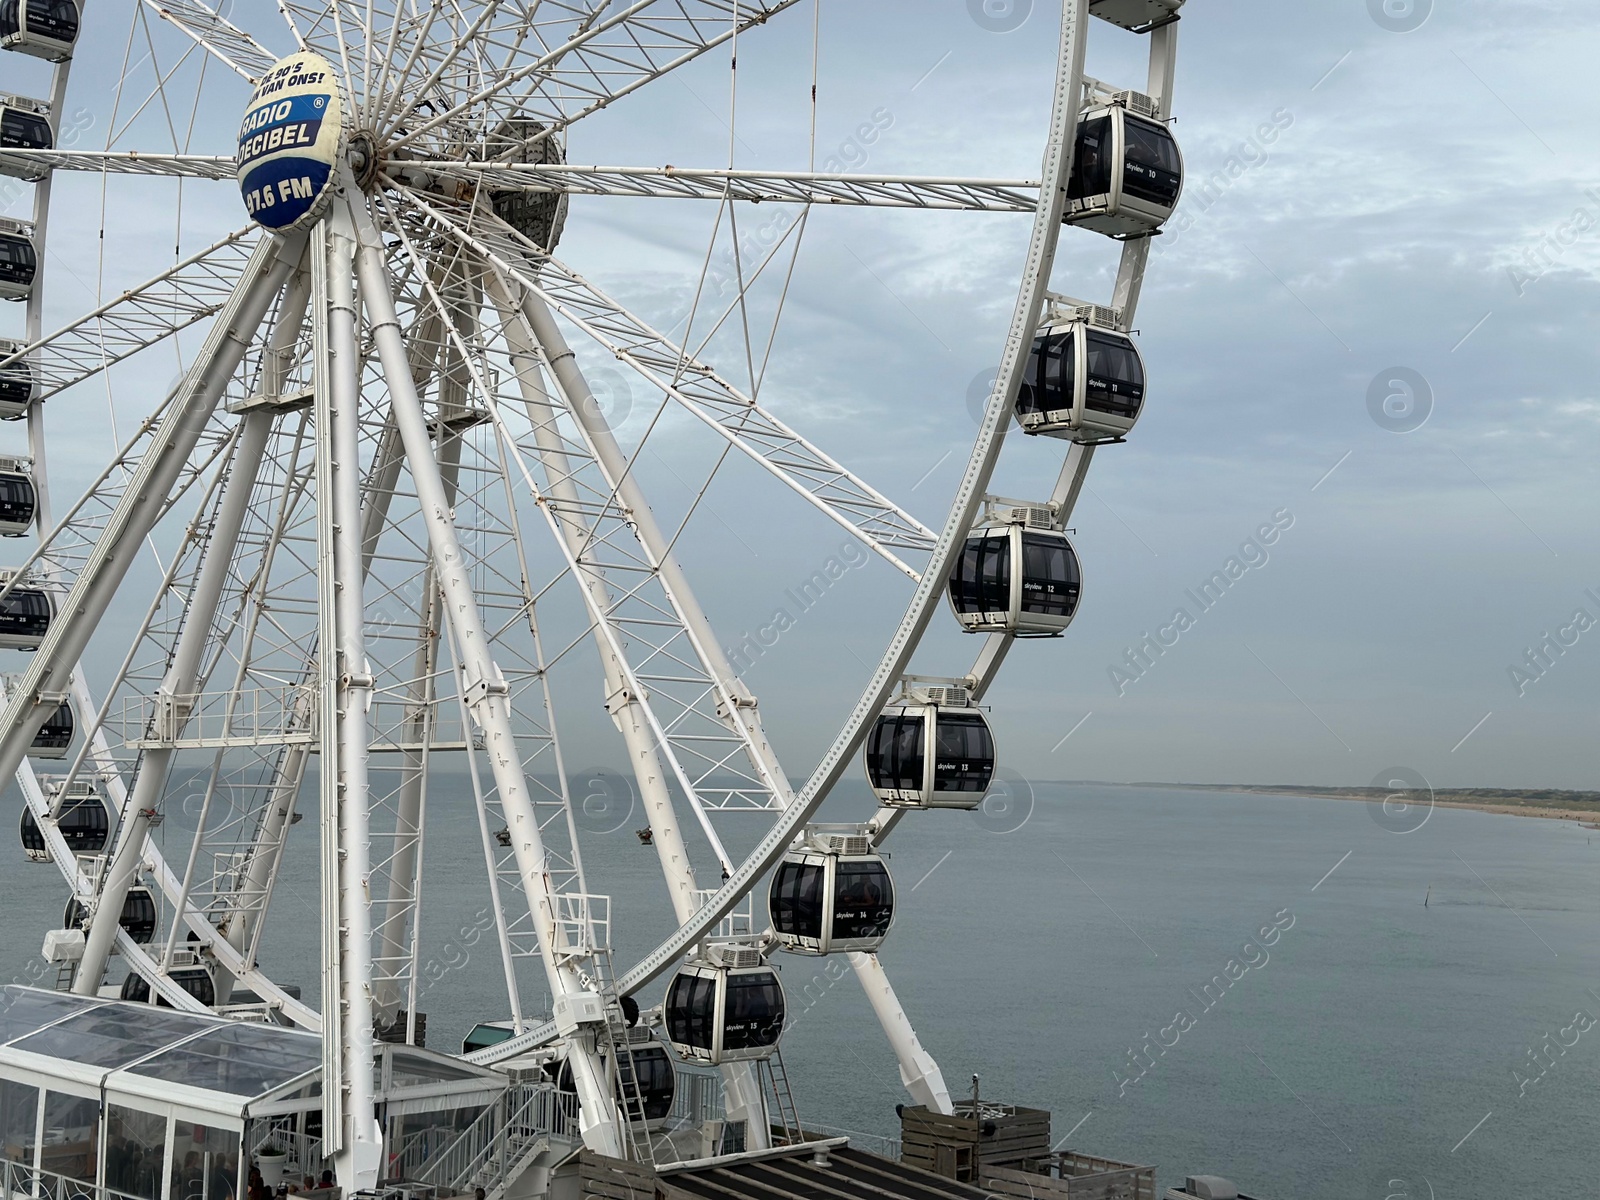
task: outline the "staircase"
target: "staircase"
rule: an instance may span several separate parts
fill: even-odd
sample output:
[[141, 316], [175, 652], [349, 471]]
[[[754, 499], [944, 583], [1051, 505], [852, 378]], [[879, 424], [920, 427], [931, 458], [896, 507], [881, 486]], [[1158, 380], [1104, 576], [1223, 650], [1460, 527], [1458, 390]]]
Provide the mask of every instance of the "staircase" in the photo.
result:
[[[522, 1085], [511, 1088], [503, 1118], [499, 1106], [492, 1106], [442, 1151], [418, 1165], [402, 1164], [402, 1172], [419, 1182], [432, 1185], [444, 1194], [467, 1195], [479, 1186], [485, 1188], [487, 1200], [498, 1200], [543, 1151], [550, 1147], [553, 1128], [560, 1115], [560, 1097], [552, 1085]], [[568, 1122], [575, 1129], [575, 1117]]]

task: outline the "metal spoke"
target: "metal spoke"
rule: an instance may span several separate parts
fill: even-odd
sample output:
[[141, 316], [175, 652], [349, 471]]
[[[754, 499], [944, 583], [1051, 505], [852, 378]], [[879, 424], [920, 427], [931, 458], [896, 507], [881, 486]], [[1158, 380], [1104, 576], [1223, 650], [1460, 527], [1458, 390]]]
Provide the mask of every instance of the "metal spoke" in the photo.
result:
[[189, 154], [153, 154], [134, 151], [85, 151], [8, 149], [0, 152], [0, 168], [30, 176], [54, 170], [112, 174], [126, 174], [233, 181], [236, 176], [236, 165], [233, 156]]
[[22, 359], [31, 362], [39, 378], [41, 399], [47, 399], [219, 313], [241, 277], [255, 247], [256, 231], [248, 228], [236, 232], [93, 311], [11, 355], [0, 358], [0, 368]]
[[473, 161], [430, 161], [418, 170], [430, 177], [480, 185], [496, 192], [508, 191], [786, 203], [911, 208], [980, 212], [1031, 213], [1037, 208], [1039, 181], [925, 176], [868, 176], [856, 174], [792, 173], [700, 168], [601, 166]]
[[249, 34], [234, 25], [200, 0], [144, 0], [146, 7], [170, 23], [251, 84], [255, 84], [280, 57], [264, 47]]
[[[527, 39], [535, 40], [541, 52], [533, 61], [518, 63], [523, 54], [513, 54], [488, 86], [446, 89], [444, 110], [418, 123], [409, 119], [424, 101], [437, 111], [441, 97], [431, 88], [427, 94], [408, 93], [411, 103], [396, 114], [392, 130], [395, 146], [413, 145], [451, 123], [474, 115], [482, 128], [513, 118], [539, 122], [550, 136], [730, 40], [740, 32], [763, 23], [800, 0], [769, 0], [765, 3], [736, 0], [638, 0], [628, 4], [603, 0], [598, 4], [542, 0], [529, 21], [515, 17], [478, 35], [486, 43], [518, 51]], [[449, 99], [452, 89], [461, 99]]]
[[926, 551], [935, 539], [930, 530], [737, 389], [560, 262], [549, 257], [491, 214], [480, 209], [447, 211], [410, 193], [404, 197], [412, 208], [469, 245], [665, 393], [908, 576], [919, 579], [919, 573], [893, 553], [891, 547]]

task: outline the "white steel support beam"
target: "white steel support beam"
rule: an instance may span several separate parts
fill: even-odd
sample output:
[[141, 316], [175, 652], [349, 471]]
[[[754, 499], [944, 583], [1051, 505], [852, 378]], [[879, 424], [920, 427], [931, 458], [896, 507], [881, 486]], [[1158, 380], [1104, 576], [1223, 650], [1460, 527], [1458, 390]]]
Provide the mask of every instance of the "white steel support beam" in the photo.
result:
[[[553, 495], [571, 515], [560, 516], [562, 533], [575, 560], [583, 565], [579, 582], [590, 592], [593, 611], [604, 613], [612, 606], [606, 579], [599, 567], [588, 563], [592, 533], [577, 515], [583, 511], [572, 477], [572, 464], [555, 431], [556, 407], [542, 386], [536, 339], [561, 383], [571, 413], [584, 426], [588, 445], [598, 458], [608, 446], [611, 461], [601, 463], [608, 480], [620, 480], [630, 488], [618, 496], [635, 521], [642, 542], [654, 538], [653, 554], [667, 549], [646, 502], [634, 483], [608, 426], [594, 405], [572, 401], [591, 394], [549, 313], [535, 295], [521, 288], [521, 305], [515, 305], [503, 279], [491, 268], [487, 273], [492, 296], [500, 306], [505, 334]], [[657, 741], [640, 697], [630, 687], [613, 638], [596, 622], [595, 638], [605, 671], [608, 704], [633, 767], [676, 919], [681, 924], [689, 920], [701, 901], [698, 886], [659, 755]], [[727, 1114], [732, 1120], [744, 1121], [749, 1149], [766, 1149], [770, 1144], [770, 1123], [758, 1074], [752, 1063], [735, 1063], [722, 1066]], [[718, 646], [702, 614], [710, 645]], [[724, 660], [725, 679], [733, 676]], [[676, 563], [664, 555], [680, 577]], [[712, 845], [721, 849], [713, 832]]]
[[[222, 920], [218, 928], [230, 946], [243, 955], [246, 963], [254, 967], [254, 950], [281, 859], [311, 745], [299, 744], [284, 747], [275, 780], [234, 899], [234, 911]], [[292, 281], [276, 326], [268, 342], [263, 363], [262, 396], [281, 398], [294, 362], [312, 298], [311, 262]], [[296, 699], [298, 725], [309, 728], [314, 717], [308, 698]]]
[[568, 402], [568, 408], [584, 432], [585, 439], [622, 506], [627, 510], [638, 538], [652, 560], [703, 665], [717, 689], [725, 723], [742, 739], [753, 767], [769, 791], [786, 807], [794, 801], [791, 786], [766, 736], [757, 712], [757, 700], [732, 668], [713, 629], [658, 524], [644, 494], [598, 405], [582, 402], [592, 393], [548, 306], [537, 295], [525, 289], [521, 308]]
[[340, 1186], [347, 1194], [376, 1187], [382, 1162], [382, 1136], [375, 1117], [368, 791], [368, 712], [373, 696], [373, 676], [364, 649], [360, 449], [360, 375], [353, 265], [357, 239], [346, 208], [340, 204], [314, 234], [314, 264], [318, 277], [314, 317], [318, 343], [315, 395], [321, 729], [322, 888], [324, 976], [324, 1120]]
[[[1021, 284], [995, 386], [953, 506], [900, 625], [870, 681], [834, 743], [799, 794], [796, 802], [771, 826], [714, 897], [687, 922], [620, 978], [619, 988], [634, 990], [665, 972], [689, 946], [700, 940], [784, 854], [796, 834], [837, 784], [909, 666], [913, 654], [940, 603], [954, 561], [977, 514], [1000, 453], [1049, 284], [1064, 213], [1082, 85], [1089, 0], [1063, 0], [1058, 72], [1042, 172], [1045, 183], [1037, 208]], [[548, 1024], [469, 1057], [478, 1062], [499, 1061], [549, 1040], [555, 1032]]]
[[915, 1103], [923, 1105], [935, 1112], [949, 1114], [953, 1111], [951, 1097], [938, 1064], [922, 1046], [892, 987], [876, 954], [850, 953], [848, 957], [860, 983], [896, 1054], [902, 1083]]
[[[351, 207], [359, 237], [357, 269], [372, 336], [388, 386], [394, 419], [401, 437], [427, 531], [431, 558], [444, 599], [443, 605], [462, 663], [464, 698], [472, 718], [487, 738], [488, 754], [536, 927], [551, 993], [557, 1003], [588, 991], [573, 965], [559, 960], [555, 944], [555, 896], [551, 889], [544, 846], [510, 716], [509, 687], [491, 655], [473, 587], [467, 572], [419, 397], [413, 380], [384, 258], [383, 242], [360, 204]], [[569, 1061], [580, 1103], [584, 1144], [599, 1152], [620, 1158], [623, 1148], [614, 1098], [590, 1033], [570, 1036]]]
[[[231, 568], [234, 553], [251, 501], [272, 424], [270, 413], [259, 409], [244, 417], [228, 466], [228, 480], [217, 510], [205, 554], [173, 655], [156, 696], [156, 720], [169, 724], [165, 736], [176, 738], [187, 721], [200, 663]], [[127, 809], [134, 817], [125, 823], [114, 862], [95, 905], [84, 955], [73, 990], [82, 995], [96, 996], [112, 949], [128, 889], [134, 881], [150, 817], [159, 811], [177, 750], [170, 746], [151, 746], [141, 755]], [[218, 991], [219, 1004], [227, 1005], [231, 979], [221, 979]], [[131, 854], [123, 853], [131, 839]]]
[[[413, 954], [417, 933], [416, 906], [422, 846], [422, 822], [426, 799], [429, 756], [420, 750], [403, 752], [393, 848], [388, 867], [388, 889], [381, 903], [374, 966], [374, 1002], [376, 1014], [385, 1025], [393, 1022], [405, 997], [403, 964], [408, 964], [415, 987]], [[423, 746], [432, 727], [436, 687], [433, 681], [439, 657], [437, 584], [430, 564], [422, 574], [417, 643], [402, 741], [411, 746]], [[404, 458], [404, 449], [397, 429], [390, 419], [380, 435], [367, 480], [368, 501], [363, 511], [361, 568], [365, 579], [377, 554]], [[421, 385], [436, 367], [429, 354], [439, 341], [442, 315], [430, 312], [409, 332], [411, 375]], [[460, 441], [447, 436], [441, 426], [441, 473], [449, 505], [455, 506]], [[417, 1013], [408, 1011], [407, 1040], [413, 1039]]]
[[[515, 69], [499, 72], [491, 83], [450, 108], [434, 102], [433, 87], [449, 63], [442, 63], [417, 89], [408, 106], [393, 115], [392, 126], [406, 131], [391, 143], [391, 148], [402, 147], [484, 106], [499, 104], [539, 121], [554, 134], [683, 65], [798, 2], [791, 0], [637, 0], [579, 8], [569, 4], [549, 6], [558, 16], [536, 32], [549, 44], [566, 29], [569, 38]], [[536, 3], [521, 20], [523, 24], [538, 24], [543, 16]], [[431, 103], [431, 115], [419, 122], [414, 115], [425, 100]]]
[[72, 673], [134, 559], [138, 547], [163, 511], [166, 500], [268, 311], [300, 259], [304, 238], [272, 238], [262, 241], [233, 296], [217, 320], [201, 352], [179, 386], [176, 405], [171, 405], [150, 441], [116, 507], [54, 620], [7, 708], [0, 731], [0, 778], [13, 774], [58, 702], [48, 697], [70, 684]]
[[[589, 593], [591, 610], [604, 614], [613, 602], [603, 569], [593, 561], [590, 529], [581, 517], [584, 507], [573, 478], [574, 467], [556, 430], [556, 406], [544, 388], [535, 339], [503, 278], [491, 268], [485, 275], [486, 288], [501, 317], [510, 359], [543, 463], [558, 525], [578, 568], [575, 574], [579, 585]], [[680, 924], [698, 906], [696, 878], [667, 783], [667, 772], [660, 759], [658, 745], [611, 638], [597, 620], [593, 631], [603, 671], [606, 706], [623, 740], [653, 836], [652, 840], [667, 884], [670, 902]]]
[[[260, 408], [243, 417], [227, 466], [227, 480], [205, 550], [206, 556], [189, 601], [183, 627], [166, 674], [157, 692], [157, 710], [170, 714], [169, 737], [176, 738], [187, 721], [202, 658], [255, 489], [272, 425], [272, 417]], [[123, 837], [132, 837], [136, 823], [140, 826], [132, 860], [135, 870], [110, 870], [95, 907], [84, 957], [74, 990], [84, 995], [95, 995], [115, 943], [119, 919], [129, 887], [133, 884], [151, 814], [157, 813], [170, 776], [175, 750], [169, 746], [151, 746], [141, 755], [127, 809], [133, 816]], [[298, 335], [309, 293], [309, 280], [303, 267], [290, 280], [269, 348], [268, 375], [278, 362], [270, 353]], [[228, 1005], [235, 976], [225, 968], [213, 967], [218, 1003]]]

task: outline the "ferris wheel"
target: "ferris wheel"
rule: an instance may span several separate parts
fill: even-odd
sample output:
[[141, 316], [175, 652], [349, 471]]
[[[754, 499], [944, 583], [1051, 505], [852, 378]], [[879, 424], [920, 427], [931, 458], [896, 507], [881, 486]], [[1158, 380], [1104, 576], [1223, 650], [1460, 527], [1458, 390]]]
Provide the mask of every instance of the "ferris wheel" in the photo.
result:
[[[569, 130], [699, 58], [750, 37], [815, 37], [802, 0], [471, 0], [452, 4], [287, 0], [249, 29], [197, 0], [0, 0], [0, 49], [39, 60], [38, 93], [0, 96], [0, 174], [34, 188], [33, 221], [0, 221], [0, 296], [22, 302], [25, 328], [0, 344], [0, 416], [26, 424], [27, 446], [0, 444], [0, 533], [23, 538], [0, 579], [0, 647], [12, 653], [0, 764], [22, 787], [24, 849], [67, 879], [69, 910], [45, 944], [63, 987], [94, 996], [120, 961], [123, 998], [291, 1023], [324, 1034], [328, 1142], [357, 1179], [373, 1179], [379, 1150], [371, 1110], [373, 1038], [417, 1039], [421, 873], [435, 772], [464, 763], [483, 849], [510, 1020], [469, 1056], [484, 1064], [555, 1047], [591, 1148], [640, 1156], [651, 1061], [673, 1057], [718, 1068], [753, 1149], [771, 1136], [766, 1085], [785, 1017], [773, 954], [849, 955], [918, 1103], [949, 1112], [950, 1095], [875, 955], [898, 911], [881, 845], [907, 813], [979, 806], [996, 774], [996, 738], [979, 706], [1015, 641], [1061, 636], [1078, 608], [1083, 574], [1066, 528], [1096, 448], [1125, 440], [1145, 404], [1145, 370], [1131, 330], [1151, 243], [1180, 197], [1183, 165], [1169, 128], [1180, 0], [1065, 0], [1042, 174], [1018, 179], [580, 165], [567, 160]], [[768, 204], [1032, 214], [1032, 231], [1000, 370], [944, 524], [924, 524], [784, 419], [691, 341], [660, 332], [559, 257], [561, 233], [584, 214], [574, 196], [699, 199], [718, 214]], [[793, 503], [783, 520], [832, 523], [906, 577], [906, 612], [831, 746], [817, 763], [780, 763], [756, 696], [731, 664], [684, 563], [700, 498], [733, 463], [760, 469]], [[179, 240], [171, 264], [52, 331], [43, 320], [51, 188], [65, 175], [170, 191], [175, 212], [238, 188], [241, 227], [202, 247]], [[600, 698], [627, 760], [678, 927], [638, 963], [613, 964], [606, 883], [586, 870], [561, 734]], [[52, 399], [125, 383], [141, 363], [183, 346], [185, 369], [150, 405], [81, 497], [65, 504], [48, 489]], [[322, 1009], [285, 988], [259, 953], [303, 784], [322, 798]], [[126, 78], [144, 53], [149, 87], [119, 91], [105, 150], [65, 144], [73, 55], [127, 27]], [[667, 426], [705, 438], [719, 456], [680, 520], [650, 502], [640, 461]], [[1051, 289], [1058, 241], [1071, 228], [1122, 243], [1113, 294], [1089, 301]], [[991, 492], [1012, 421], [1064, 450], [1054, 491], [1018, 501]], [[587, 364], [599, 354], [648, 388], [658, 406], [643, 436], [626, 445], [596, 402]], [[1137, 89], [1084, 75], [1090, 26], [1148, 39], [1150, 72]], [[860, 762], [881, 806], [873, 820], [848, 826], [813, 821], [824, 798]], [[924, 634], [941, 619], [972, 635], [977, 654], [936, 678], [909, 673]], [[215, 96], [237, 105], [237, 144], [198, 151], [190, 143]], [[739, 305], [784, 244], [739, 265], [736, 298], [700, 323], [737, 330]], [[179, 789], [200, 800], [177, 851], [156, 835]], [[113, 609], [134, 630], [111, 663], [98, 641], [92, 680], [84, 657]], [[722, 830], [732, 814], [767, 822], [751, 853], [730, 854]], [[636, 1038], [641, 1000], [657, 995], [652, 1036]], [[159, 541], [154, 586], [133, 562]], [[737, 354], [764, 353], [746, 322]], [[106, 242], [140, 236], [110, 217]], [[587, 692], [559, 686], [580, 662]]]

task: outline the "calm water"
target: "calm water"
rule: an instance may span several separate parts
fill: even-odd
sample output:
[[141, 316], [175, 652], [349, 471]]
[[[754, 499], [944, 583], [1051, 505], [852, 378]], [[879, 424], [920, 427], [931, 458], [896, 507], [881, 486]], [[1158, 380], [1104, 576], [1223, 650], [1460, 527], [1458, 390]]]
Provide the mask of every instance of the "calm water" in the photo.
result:
[[[1223, 1173], [1262, 1200], [1591, 1195], [1600, 1160], [1591, 1125], [1600, 1107], [1600, 1026], [1581, 1034], [1580, 1010], [1600, 1018], [1600, 842], [1575, 824], [1439, 809], [1417, 832], [1388, 833], [1356, 802], [1040, 784], [1027, 822], [1009, 834], [986, 829], [965, 813], [931, 813], [904, 821], [891, 842], [902, 907], [883, 957], [924, 1041], [959, 1094], [977, 1071], [985, 1098], [1052, 1109], [1056, 1136], [1074, 1149], [1156, 1166], [1163, 1186], [1190, 1172]], [[853, 976], [821, 961], [780, 957], [794, 1023], [784, 1046], [803, 1119], [890, 1134], [902, 1095], [893, 1062]], [[442, 978], [423, 999], [433, 1045], [449, 1048], [475, 1019], [504, 1015], [498, 960], [468, 929], [487, 900], [475, 822], [466, 806], [439, 797], [434, 814], [458, 805], [461, 820], [436, 820], [428, 847], [424, 957]], [[669, 927], [652, 853], [630, 834], [639, 819], [585, 843], [592, 888], [614, 894], [619, 962], [630, 962]], [[315, 987], [315, 820], [300, 824], [263, 963], [278, 976]], [[2, 960], [21, 970], [58, 914], [63, 897], [52, 868], [29, 867], [14, 853], [0, 870], [8, 910]], [[836, 819], [865, 807], [860, 795], [840, 800]]]

